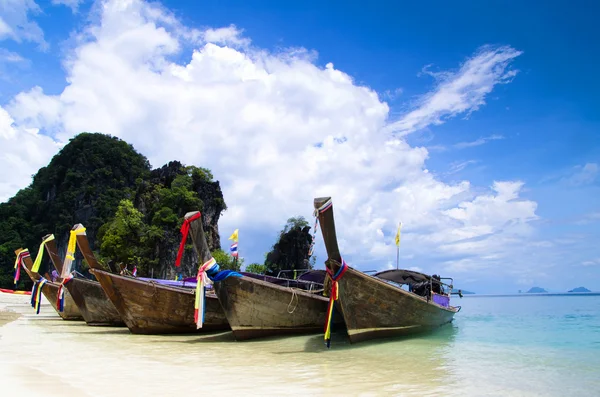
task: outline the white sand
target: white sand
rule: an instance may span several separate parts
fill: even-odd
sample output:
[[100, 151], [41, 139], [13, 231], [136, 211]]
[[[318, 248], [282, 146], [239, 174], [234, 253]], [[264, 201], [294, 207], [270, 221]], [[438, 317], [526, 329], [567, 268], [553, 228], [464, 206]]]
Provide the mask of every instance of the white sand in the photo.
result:
[[230, 332], [208, 335], [179, 335], [151, 336], [132, 335], [126, 328], [91, 327], [80, 321], [63, 321], [46, 301], [37, 316], [29, 304], [30, 296], [0, 294], [0, 310], [21, 313], [20, 317], [0, 327], [0, 384], [4, 395], [51, 396], [105, 396], [126, 395], [131, 396], [212, 395], [354, 395], [367, 396], [400, 394], [404, 395], [447, 394], [447, 374], [429, 342], [405, 344], [370, 344], [350, 346], [343, 335], [334, 336], [332, 349], [328, 352], [323, 345], [323, 335], [303, 336], [236, 342]]

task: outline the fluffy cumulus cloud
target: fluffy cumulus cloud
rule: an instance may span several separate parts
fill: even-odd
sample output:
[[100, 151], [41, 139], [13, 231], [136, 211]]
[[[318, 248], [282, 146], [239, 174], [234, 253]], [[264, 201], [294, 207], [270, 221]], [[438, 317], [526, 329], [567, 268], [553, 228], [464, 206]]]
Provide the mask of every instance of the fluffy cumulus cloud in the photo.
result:
[[[99, 2], [98, 19], [79, 34], [77, 44], [65, 61], [68, 83], [60, 95], [46, 95], [40, 86], [18, 95], [6, 106], [12, 118], [2, 123], [11, 134], [30, 139], [31, 147], [41, 151], [53, 148], [36, 131], [40, 129], [62, 143], [81, 131], [96, 131], [113, 134], [131, 143], [157, 167], [173, 159], [210, 168], [220, 181], [229, 207], [219, 224], [224, 233], [236, 227], [246, 232], [245, 244], [253, 244], [250, 231], [278, 230], [289, 216], [311, 216], [313, 197], [333, 196], [341, 248], [358, 266], [365, 266], [369, 259], [378, 259], [380, 269], [395, 258], [394, 236], [398, 219], [404, 223], [402, 242], [406, 255], [418, 254], [472, 260], [471, 267], [483, 268], [506, 250], [506, 242], [532, 233], [528, 224], [535, 219], [536, 203], [520, 198], [522, 182], [500, 181], [487, 188], [473, 189], [468, 181], [448, 185], [427, 171], [428, 150], [410, 146], [401, 135], [479, 109], [495, 85], [506, 83], [515, 75], [509, 63], [521, 53], [511, 47], [481, 48], [456, 71], [439, 76], [439, 84], [402, 117], [390, 123], [388, 106], [373, 89], [355, 84], [351, 76], [329, 64], [321, 68], [314, 63], [314, 53], [296, 48], [275, 53], [254, 47], [236, 26], [198, 30], [183, 26], [173, 15], [158, 5], [131, 0]], [[2, 196], [13, 194], [21, 179], [3, 187]], [[29, 176], [41, 163], [30, 163], [20, 156]], [[193, 52], [186, 54], [188, 43], [194, 43]]]
[[1, 145], [0, 158], [0, 167], [3, 171], [3, 176], [0, 182], [0, 201], [6, 201], [20, 189], [28, 185], [31, 181], [31, 176], [41, 167], [45, 166], [53, 155], [56, 153], [60, 146], [49, 137], [39, 134], [37, 129], [28, 129], [15, 126], [14, 121], [5, 109], [0, 106], [0, 141]]

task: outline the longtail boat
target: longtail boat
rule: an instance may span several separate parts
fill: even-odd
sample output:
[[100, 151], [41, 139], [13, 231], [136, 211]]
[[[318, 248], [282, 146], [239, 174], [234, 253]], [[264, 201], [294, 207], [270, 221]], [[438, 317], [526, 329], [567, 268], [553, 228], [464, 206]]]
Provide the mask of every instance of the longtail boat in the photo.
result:
[[[322, 295], [323, 287], [322, 283], [303, 280], [301, 276], [296, 280], [291, 280], [243, 272], [237, 277], [230, 277], [220, 280], [215, 280], [214, 288], [236, 340], [244, 340], [276, 335], [311, 333], [317, 333], [322, 331], [326, 316], [328, 299]], [[191, 221], [190, 231], [196, 248], [199, 253], [206, 252], [207, 244], [201, 226], [201, 221]], [[198, 211], [185, 214], [186, 221], [195, 217]], [[208, 252], [208, 257], [200, 253], [206, 259], [212, 260]], [[201, 268], [205, 266], [212, 262], [206, 262]], [[206, 271], [210, 274], [208, 267]]]
[[[390, 270], [368, 275], [352, 268], [345, 263], [341, 256], [337, 241], [331, 197], [324, 197], [314, 199], [315, 213], [318, 217], [328, 257], [325, 263], [333, 284], [332, 295], [336, 295], [351, 343], [372, 339], [405, 334], [433, 329], [452, 321], [455, 314], [461, 308], [450, 306], [450, 296], [453, 286], [442, 282], [442, 278], [408, 270]], [[407, 285], [409, 290], [402, 289], [401, 285]]]
[[[59, 279], [63, 287], [67, 290], [80, 312], [83, 318], [88, 325], [99, 326], [126, 326], [113, 304], [108, 298], [98, 281], [91, 280], [83, 277], [79, 277], [75, 272], [69, 273], [69, 270], [64, 265], [68, 264], [68, 257], [74, 253], [67, 250], [65, 262], [62, 262], [54, 239], [48, 239], [46, 235], [43, 239], [49, 255], [53, 263], [60, 275], [69, 275], [64, 278]], [[50, 302], [58, 307], [55, 308], [59, 311], [60, 303], [58, 296], [56, 302]]]
[[[41, 292], [50, 303], [54, 309], [63, 320], [68, 320], [79, 321], [84, 319], [71, 296], [67, 291], [64, 295], [64, 300], [63, 311], [56, 310], [55, 302], [57, 301], [60, 284], [54, 282], [48, 279], [43, 277], [38, 273], [33, 271], [33, 261], [28, 251], [21, 248], [14, 251], [17, 256], [17, 266], [24, 269], [34, 283], [34, 291], [41, 286]], [[39, 251], [38, 255], [43, 255], [43, 251]], [[32, 297], [35, 298], [34, 293]], [[38, 309], [39, 307], [39, 300], [38, 302]]]
[[[215, 294], [207, 294], [206, 313], [204, 327], [198, 329], [194, 320], [194, 310], [196, 282], [136, 278], [129, 276], [118, 275], [105, 271], [96, 259], [91, 250], [85, 232], [77, 233], [77, 245], [91, 268], [90, 272], [96, 277], [108, 297], [114, 305], [121, 318], [132, 333], [137, 334], [165, 334], [188, 333], [229, 330], [229, 326]], [[83, 225], [77, 224], [73, 230], [83, 229]]]

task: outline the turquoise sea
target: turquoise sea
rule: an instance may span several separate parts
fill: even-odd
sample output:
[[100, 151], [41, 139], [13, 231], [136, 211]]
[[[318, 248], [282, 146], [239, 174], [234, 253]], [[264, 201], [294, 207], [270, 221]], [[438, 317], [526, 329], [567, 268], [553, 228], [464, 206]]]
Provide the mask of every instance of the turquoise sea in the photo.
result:
[[20, 318], [0, 327], [0, 350], [4, 354], [0, 364], [0, 382], [4, 389], [22, 395], [72, 395], [107, 396], [128, 394], [149, 396], [182, 395], [191, 393], [229, 395], [412, 396], [600, 396], [600, 296], [520, 296], [469, 296], [453, 298], [453, 303], [462, 307], [454, 322], [430, 334], [400, 339], [372, 341], [351, 345], [343, 333], [334, 333], [330, 351], [325, 348], [322, 335], [283, 337], [237, 343], [229, 332], [207, 335], [175, 335], [153, 336], [131, 335], [127, 329], [90, 327], [81, 322], [62, 321], [48, 304], [43, 306], [40, 315], [33, 314], [26, 298], [11, 298], [0, 310], [10, 310], [23, 314]]
[[518, 295], [497, 297], [471, 296], [454, 300], [455, 304], [460, 304], [462, 308], [451, 327], [431, 337], [431, 342], [440, 346], [435, 355], [448, 363], [442, 367], [449, 383], [459, 391], [472, 395], [512, 395], [516, 394], [550, 396], [581, 396], [600, 395], [600, 296], [570, 295]]

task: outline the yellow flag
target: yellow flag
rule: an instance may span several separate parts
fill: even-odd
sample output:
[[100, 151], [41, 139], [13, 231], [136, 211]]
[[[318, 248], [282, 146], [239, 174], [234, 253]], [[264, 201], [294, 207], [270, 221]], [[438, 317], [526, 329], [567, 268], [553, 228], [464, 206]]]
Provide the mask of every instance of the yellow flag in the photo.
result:
[[400, 240], [400, 236], [402, 223], [400, 222], [398, 226], [397, 234], [396, 234], [395, 239], [395, 243], [399, 248]]
[[233, 242], [238, 242], [238, 233], [239, 229], [235, 229], [235, 230], [231, 236], [230, 235], [229, 239], [235, 241]]

